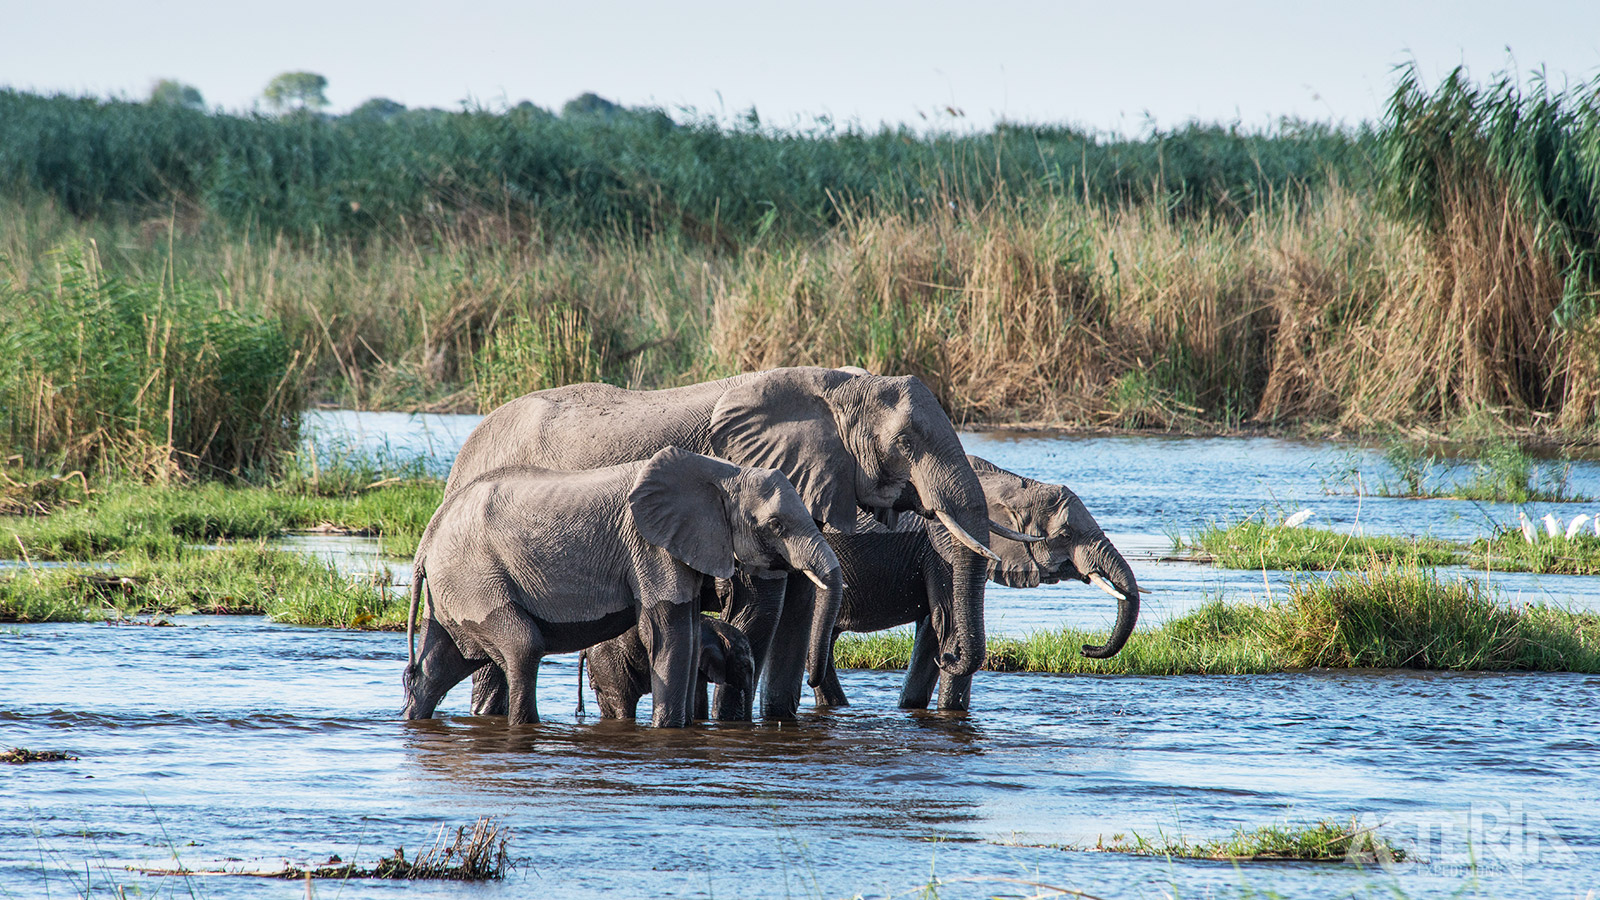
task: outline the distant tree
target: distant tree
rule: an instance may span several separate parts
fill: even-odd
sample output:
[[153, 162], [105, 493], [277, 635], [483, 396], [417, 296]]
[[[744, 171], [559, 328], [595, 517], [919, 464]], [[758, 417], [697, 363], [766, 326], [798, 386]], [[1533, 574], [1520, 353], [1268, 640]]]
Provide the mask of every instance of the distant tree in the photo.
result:
[[597, 117], [609, 122], [632, 121], [647, 124], [659, 132], [671, 131], [677, 124], [660, 109], [649, 107], [626, 107], [591, 92], [586, 92], [564, 104], [561, 114], [563, 118], [584, 117]]
[[274, 111], [317, 111], [329, 104], [324, 92], [329, 82], [324, 76], [309, 72], [285, 72], [272, 79], [263, 91], [263, 98]]
[[204, 110], [204, 101], [201, 93], [196, 87], [171, 79], [160, 79], [152, 87], [149, 99], [150, 105], [165, 105], [200, 110]]
[[523, 100], [511, 108], [508, 112], [517, 116], [530, 120], [539, 120], [553, 118], [553, 114], [548, 110], [527, 100]]
[[624, 107], [592, 92], [586, 92], [566, 102], [562, 107], [562, 117], [579, 116], [599, 116], [607, 118], [612, 118], [625, 111]]
[[358, 121], [386, 121], [406, 111], [405, 105], [384, 97], [374, 97], [364, 102], [351, 111], [345, 118]]

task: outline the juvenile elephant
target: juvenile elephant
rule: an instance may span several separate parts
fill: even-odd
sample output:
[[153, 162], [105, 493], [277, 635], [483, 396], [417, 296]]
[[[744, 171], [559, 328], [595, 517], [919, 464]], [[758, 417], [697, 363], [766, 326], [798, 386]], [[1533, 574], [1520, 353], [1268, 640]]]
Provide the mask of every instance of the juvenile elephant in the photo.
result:
[[[997, 534], [991, 546], [1001, 559], [989, 566], [989, 579], [1019, 589], [1071, 578], [1098, 586], [1118, 600], [1118, 619], [1105, 646], [1084, 645], [1082, 654], [1091, 658], [1109, 658], [1122, 649], [1137, 623], [1140, 591], [1130, 566], [1103, 532], [1080, 499], [1066, 486], [1041, 482], [1004, 470], [976, 456], [968, 457], [983, 486], [991, 518], [1010, 524], [1022, 541]], [[916, 637], [899, 704], [904, 708], [926, 708], [937, 682], [940, 709], [966, 710], [970, 699], [971, 675], [941, 674], [932, 657], [937, 650], [928, 624], [950, 605], [951, 573], [933, 544], [942, 539], [939, 524], [906, 516], [896, 530], [827, 536], [843, 566], [846, 588], [835, 632], [870, 632], [916, 622]], [[816, 687], [817, 705], [848, 705], [830, 656], [829, 668], [822, 684]]]
[[[536, 392], [508, 402], [485, 417], [462, 446], [447, 483], [446, 496], [489, 469], [517, 463], [580, 470], [647, 458], [666, 445], [720, 457], [738, 465], [776, 468], [793, 483], [813, 519], [846, 533], [855, 531], [857, 510], [913, 510], [939, 520], [950, 539], [935, 546], [952, 571], [953, 597], [949, 610], [931, 620], [935, 666], [956, 675], [970, 674], [982, 664], [985, 640], [982, 607], [987, 561], [999, 559], [987, 547], [990, 523], [981, 487], [952, 426], [931, 392], [914, 377], [885, 377], [805, 367], [756, 372], [692, 386], [654, 391], [632, 391], [601, 384], [580, 384]], [[807, 647], [832, 639], [833, 623], [811, 600], [812, 592], [787, 590], [804, 582], [741, 569], [724, 618], [747, 635], [762, 679], [762, 715], [772, 718], [792, 718], [798, 705]], [[725, 717], [733, 703], [720, 688], [717, 707]]]
[[[582, 650], [636, 628], [646, 650], [657, 726], [683, 726], [690, 720], [693, 689], [701, 663], [699, 597], [706, 577], [730, 577], [736, 563], [752, 572], [799, 570], [824, 589], [816, 605], [821, 622], [833, 622], [842, 590], [839, 564], [790, 482], [771, 469], [744, 468], [668, 446], [643, 462], [565, 473], [525, 465], [495, 469], [449, 492], [427, 527], [416, 552], [408, 626], [405, 718], [429, 718], [449, 688], [490, 663], [507, 677], [507, 712], [512, 723], [537, 722], [535, 691], [538, 663], [545, 654]], [[807, 649], [807, 665], [814, 685], [825, 671], [832, 635], [825, 635]], [[414, 643], [418, 603], [423, 603], [420, 655]]]
[[[634, 719], [640, 698], [652, 690], [648, 655], [638, 630], [634, 629], [586, 651], [590, 669], [590, 683], [599, 701], [602, 718]], [[756, 681], [754, 661], [747, 639], [739, 630], [720, 620], [702, 616], [700, 626], [700, 676], [709, 683], [723, 686], [738, 721], [750, 720]]]

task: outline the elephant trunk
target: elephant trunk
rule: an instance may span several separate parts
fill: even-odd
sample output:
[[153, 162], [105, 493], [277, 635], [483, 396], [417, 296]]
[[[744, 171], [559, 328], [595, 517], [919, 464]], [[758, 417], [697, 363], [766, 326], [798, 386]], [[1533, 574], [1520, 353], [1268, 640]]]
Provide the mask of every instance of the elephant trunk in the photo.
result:
[[984, 586], [987, 579], [988, 569], [986, 560], [972, 553], [962, 553], [953, 564], [952, 593], [952, 614], [948, 638], [942, 636], [939, 667], [952, 676], [963, 677], [971, 675], [982, 666], [986, 653], [986, 638], [983, 613]]
[[1117, 622], [1107, 643], [1102, 646], [1084, 645], [1081, 651], [1086, 658], [1104, 659], [1116, 655], [1125, 645], [1136, 625], [1140, 606], [1139, 588], [1130, 566], [1109, 540], [1101, 534], [1096, 540], [1079, 546], [1074, 552], [1074, 564], [1088, 581], [1117, 596], [1118, 604]]
[[833, 550], [820, 535], [813, 540], [804, 541], [804, 545], [791, 551], [792, 564], [806, 575], [815, 585], [815, 589], [807, 655], [807, 681], [814, 688], [822, 683], [831, 667], [831, 656], [835, 626], [842, 604], [844, 586], [842, 568]]
[[957, 677], [970, 675], [981, 666], [985, 655], [984, 596], [989, 560], [998, 558], [988, 549], [989, 517], [983, 488], [969, 465], [956, 466], [945, 461], [951, 457], [966, 463], [964, 452], [952, 456], [942, 453], [928, 453], [912, 464], [910, 482], [916, 493], [919, 512], [940, 522], [948, 540], [934, 540], [934, 548], [951, 568], [953, 577], [948, 610], [931, 610], [940, 646], [939, 665], [942, 670]]

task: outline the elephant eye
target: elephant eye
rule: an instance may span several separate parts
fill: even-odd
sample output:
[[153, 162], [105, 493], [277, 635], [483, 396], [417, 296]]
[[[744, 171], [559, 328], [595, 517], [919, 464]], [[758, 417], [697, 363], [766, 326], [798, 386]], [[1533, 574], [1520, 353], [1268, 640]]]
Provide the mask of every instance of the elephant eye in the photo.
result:
[[773, 516], [768, 519], [766, 524], [769, 529], [780, 534], [785, 531], [784, 524], [781, 518], [777, 516]]

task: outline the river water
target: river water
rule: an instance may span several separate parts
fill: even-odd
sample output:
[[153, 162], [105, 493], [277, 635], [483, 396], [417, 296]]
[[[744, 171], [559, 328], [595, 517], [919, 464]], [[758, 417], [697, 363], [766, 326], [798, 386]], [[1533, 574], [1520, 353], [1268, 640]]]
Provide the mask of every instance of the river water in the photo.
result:
[[[0, 897], [152, 895], [166, 897], [303, 897], [304, 887], [243, 877], [143, 875], [126, 867], [255, 868], [323, 862], [332, 854], [369, 864], [398, 845], [416, 851], [439, 828], [493, 815], [512, 828], [515, 866], [505, 883], [321, 883], [317, 896], [714, 897], [909, 897], [937, 875], [942, 897], [1027, 896], [1038, 882], [1107, 897], [1454, 895], [1581, 897], [1600, 886], [1600, 678], [1580, 675], [1359, 672], [1145, 678], [978, 674], [970, 715], [897, 711], [898, 673], [842, 672], [853, 706], [784, 725], [721, 726], [670, 732], [577, 718], [574, 659], [550, 657], [540, 680], [541, 725], [516, 728], [466, 716], [463, 690], [433, 723], [398, 722], [404, 635], [282, 627], [251, 617], [178, 617], [175, 627], [39, 625], [0, 627], [0, 745], [69, 751], [81, 759], [0, 769]], [[1151, 620], [1182, 612], [1208, 592], [1263, 595], [1287, 577], [1155, 561], [1170, 548], [1169, 534], [1260, 510], [1315, 508], [1314, 525], [1470, 538], [1516, 517], [1506, 509], [1440, 501], [1385, 501], [1324, 492], [1351, 452], [1335, 446], [1266, 441], [964, 435], [971, 451], [1028, 475], [1071, 484], [1136, 563]], [[1224, 837], [1234, 829], [1332, 816], [1378, 825], [1416, 860], [1380, 867], [1175, 861], [1058, 849], [1120, 835]], [[323, 413], [313, 427], [341, 452], [423, 453], [444, 468], [472, 417], [399, 418]], [[991, 627], [1003, 632], [1060, 624], [1109, 625], [1109, 603], [1080, 584], [1033, 591], [991, 591]], [[1494, 578], [1512, 601], [1595, 604], [1594, 579]], [[1571, 473], [1574, 490], [1600, 495], [1600, 470], [1583, 463]], [[369, 550], [315, 541], [301, 547], [349, 563]], [[1569, 518], [1586, 506], [1532, 506]]]

